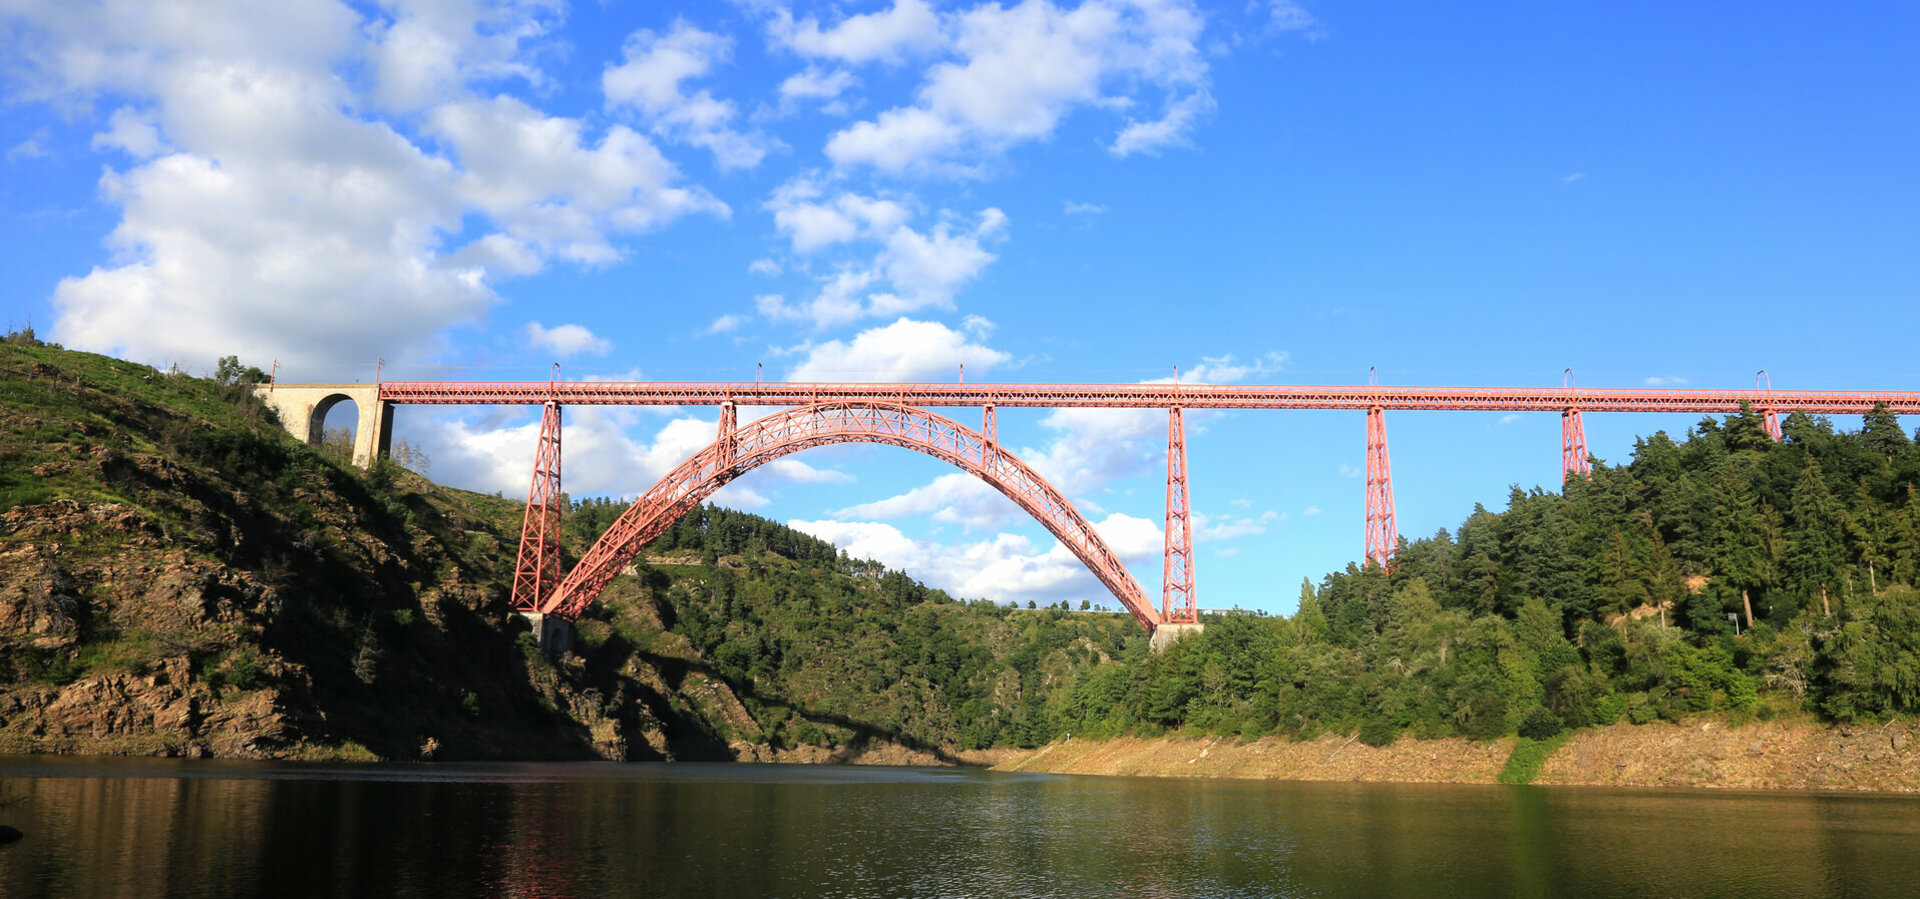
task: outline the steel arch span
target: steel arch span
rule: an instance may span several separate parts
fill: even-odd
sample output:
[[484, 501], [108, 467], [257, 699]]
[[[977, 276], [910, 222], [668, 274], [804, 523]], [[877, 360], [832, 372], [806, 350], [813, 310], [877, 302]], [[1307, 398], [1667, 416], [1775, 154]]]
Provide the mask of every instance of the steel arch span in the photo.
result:
[[735, 429], [732, 404], [723, 405], [719, 438], [654, 484], [632, 504], [539, 605], [538, 612], [571, 620], [583, 613], [610, 580], [671, 524], [735, 477], [781, 457], [814, 447], [853, 442], [877, 443], [910, 449], [943, 460], [983, 480], [1028, 512], [1071, 550], [1144, 627], [1154, 631], [1164, 620], [1112, 550], [1071, 503], [1039, 475], [989, 437], [942, 416], [898, 403], [850, 399], [791, 408]]

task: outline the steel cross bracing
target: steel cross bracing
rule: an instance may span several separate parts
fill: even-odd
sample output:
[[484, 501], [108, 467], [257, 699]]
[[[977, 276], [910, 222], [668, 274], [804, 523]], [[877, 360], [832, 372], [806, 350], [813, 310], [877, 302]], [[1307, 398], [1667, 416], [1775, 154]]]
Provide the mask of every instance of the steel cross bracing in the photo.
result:
[[1920, 414], [1920, 391], [1678, 390], [1630, 389], [1254, 386], [1143, 384], [1101, 385], [820, 383], [500, 382], [388, 382], [380, 385], [380, 400], [396, 404], [537, 405], [552, 399], [568, 405], [715, 405], [729, 401], [742, 405], [792, 406], [836, 402], [869, 401], [919, 407], [1056, 407], [1301, 409], [1314, 410], [1538, 411], [1732, 413], [1746, 403], [1759, 412], [1841, 414], [1870, 412], [1880, 403], [1897, 414]]
[[1168, 468], [1164, 541], [1162, 618], [1168, 623], [1198, 623], [1192, 554], [1193, 543], [1183, 411], [1176, 405], [1169, 410]]
[[1120, 560], [1068, 500], [1026, 464], [980, 434], [940, 415], [896, 404], [865, 401], [842, 401], [788, 409], [742, 426], [724, 417], [719, 438], [644, 492], [600, 538], [539, 608], [539, 612], [576, 619], [611, 579], [632, 562], [641, 550], [674, 522], [730, 480], [758, 466], [808, 448], [846, 442], [878, 443], [912, 449], [948, 462], [982, 479], [1027, 511], [1075, 554], [1143, 626], [1151, 630], [1163, 621]]
[[1397, 531], [1391, 474], [1383, 410], [1377, 407], [1368, 410], [1367, 457], [1366, 487], [1367, 491], [1365, 560], [1379, 565], [1384, 569], [1389, 568], [1391, 556], [1397, 550]]
[[1590, 475], [1591, 467], [1581, 410], [1574, 408], [1563, 411], [1562, 447], [1563, 483], [1565, 477], [1577, 474], [1583, 477]]
[[561, 509], [561, 406], [549, 401], [544, 407], [541, 429], [524, 517], [511, 599], [514, 610], [535, 611], [561, 581], [562, 561], [559, 544]]

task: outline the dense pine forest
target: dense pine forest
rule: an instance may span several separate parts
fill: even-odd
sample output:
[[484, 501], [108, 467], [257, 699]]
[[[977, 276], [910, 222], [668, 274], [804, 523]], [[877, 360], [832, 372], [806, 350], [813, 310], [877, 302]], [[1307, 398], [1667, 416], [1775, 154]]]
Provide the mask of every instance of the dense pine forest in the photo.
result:
[[1457, 531], [1401, 544], [1389, 572], [1355, 566], [1301, 589], [1299, 613], [1290, 619], [1222, 618], [1169, 653], [1078, 683], [1065, 728], [1101, 734], [1161, 727], [1236, 733], [1352, 731], [1376, 745], [1400, 735], [1547, 738], [1565, 729], [1624, 720], [1639, 723], [1712, 711], [1735, 719], [1804, 712], [1843, 722], [1914, 712], [1920, 703], [1920, 500], [1920, 449], [1885, 411], [1868, 414], [1860, 431], [1844, 433], [1822, 417], [1793, 416], [1784, 423], [1784, 442], [1771, 441], [1758, 414], [1703, 420], [1679, 443], [1660, 432], [1637, 443], [1629, 465], [1596, 464], [1590, 478], [1570, 478], [1563, 493], [1513, 490], [1503, 513], [1476, 508]]

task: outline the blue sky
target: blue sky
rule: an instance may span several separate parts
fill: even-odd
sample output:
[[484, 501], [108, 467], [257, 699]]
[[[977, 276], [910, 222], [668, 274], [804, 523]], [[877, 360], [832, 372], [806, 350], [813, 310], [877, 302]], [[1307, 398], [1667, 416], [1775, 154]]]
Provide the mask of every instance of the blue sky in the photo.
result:
[[[230, 352], [296, 382], [393, 378], [541, 379], [555, 360], [569, 377], [676, 379], [925, 379], [1018, 382], [1129, 382], [1169, 377], [1247, 383], [1391, 384], [1557, 386], [1570, 366], [1583, 386], [1745, 387], [1765, 368], [1778, 388], [1920, 390], [1908, 343], [1920, 287], [1920, 70], [1911, 55], [1920, 10], [1884, 5], [1190, 3], [1174, 0], [669, 4], [532, 0], [355, 3], [291, 0], [260, 8], [199, 0], [1, 1], [0, 308], [64, 345], [202, 371]], [[1013, 504], [931, 460], [889, 447], [843, 447], [791, 457], [728, 486], [718, 500], [791, 523], [969, 598], [1112, 601]], [[1210, 413], [1189, 420], [1200, 605], [1291, 611], [1299, 586], [1361, 554], [1365, 423], [1359, 413]], [[1157, 596], [1164, 471], [1164, 413], [1003, 410], [1002, 438], [1074, 498]], [[1427, 535], [1521, 487], [1558, 482], [1556, 417], [1403, 413], [1388, 417], [1401, 534]], [[633, 494], [713, 437], [713, 410], [575, 410], [567, 423], [567, 485], [574, 494]], [[477, 490], [524, 493], [537, 422], [526, 409], [408, 410], [396, 434], [427, 449], [436, 479]], [[1594, 453], [1624, 461], [1636, 434], [1687, 428], [1688, 418], [1588, 416]]]

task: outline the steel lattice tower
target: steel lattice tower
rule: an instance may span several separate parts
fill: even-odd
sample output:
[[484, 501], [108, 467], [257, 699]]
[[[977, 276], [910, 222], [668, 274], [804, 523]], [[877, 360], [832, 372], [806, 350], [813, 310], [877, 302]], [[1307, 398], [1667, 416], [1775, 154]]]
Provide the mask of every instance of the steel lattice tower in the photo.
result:
[[536, 449], [533, 474], [529, 488], [512, 594], [513, 609], [524, 611], [538, 611], [545, 599], [561, 581], [562, 563], [559, 544], [561, 513], [561, 405], [551, 400], [544, 405], [540, 437]]
[[1166, 623], [1194, 623], [1198, 621], [1195, 592], [1187, 457], [1184, 436], [1184, 420], [1182, 407], [1174, 406], [1169, 409], [1169, 436], [1165, 531], [1164, 536], [1162, 617]]
[[1367, 427], [1366, 561], [1388, 568], [1397, 543], [1393, 493], [1383, 408], [1376, 406], [1367, 411]]

